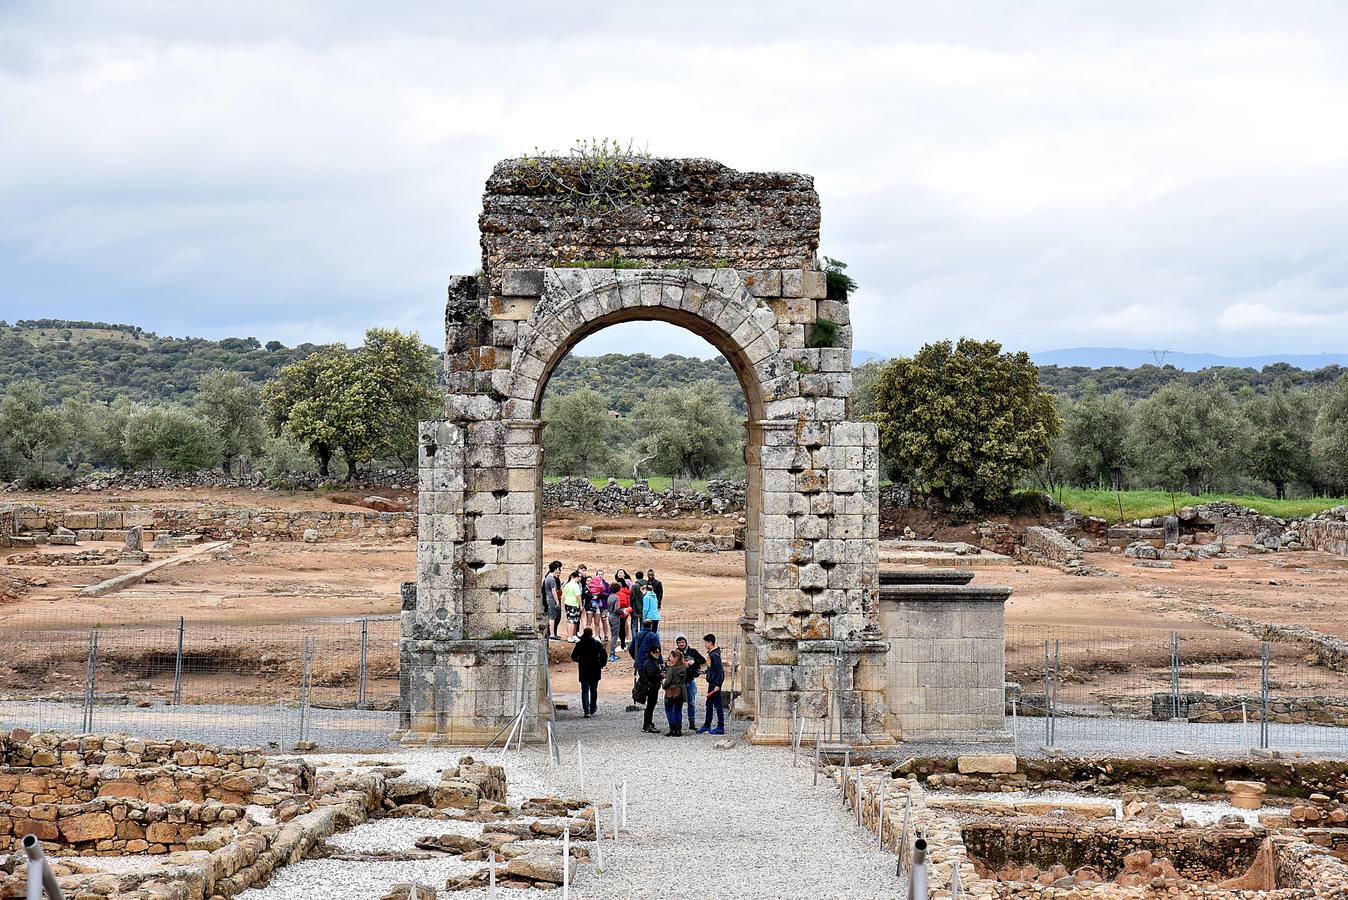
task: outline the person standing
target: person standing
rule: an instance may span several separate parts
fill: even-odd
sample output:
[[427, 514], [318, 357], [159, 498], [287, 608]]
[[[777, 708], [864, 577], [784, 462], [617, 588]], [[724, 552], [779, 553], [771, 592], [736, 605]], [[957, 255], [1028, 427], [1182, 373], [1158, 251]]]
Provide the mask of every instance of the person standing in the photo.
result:
[[682, 655], [678, 650], [672, 650], [668, 658], [665, 676], [662, 684], [665, 694], [665, 711], [670, 728], [665, 736], [682, 736], [682, 713], [685, 696], [684, 687], [686, 668]]
[[652, 629], [658, 631], [661, 616], [659, 606], [658, 596], [654, 590], [647, 586], [642, 601], [642, 616], [643, 620], [652, 623]]
[[643, 732], [659, 734], [653, 723], [653, 712], [661, 690], [661, 650], [657, 633], [649, 627], [650, 623], [645, 623], [645, 627], [630, 645], [630, 651], [636, 664], [637, 672], [636, 698], [644, 702]]
[[578, 676], [580, 681], [583, 718], [589, 718], [595, 714], [597, 707], [597, 691], [603, 668], [607, 662], [607, 656], [603, 644], [594, 637], [592, 629], [586, 628], [573, 649], [571, 659], [578, 664]]
[[[721, 654], [714, 635], [709, 633], [703, 638], [708, 660], [706, 676], [707, 690], [705, 704], [706, 708], [704, 724], [696, 732], [701, 734], [724, 735], [724, 718], [722, 688], [725, 677]], [[710, 728], [713, 710], [716, 712], [717, 724], [715, 729]]]
[[625, 571], [620, 569], [615, 572], [608, 608], [609, 640], [609, 661], [617, 661], [618, 657], [617, 652], [621, 638], [622, 649], [626, 650], [627, 619], [630, 615], [630, 579]]
[[571, 643], [577, 643], [581, 617], [582, 590], [579, 571], [573, 571], [569, 576], [567, 582], [562, 591], [562, 601], [571, 633], [568, 639]]
[[661, 607], [663, 602], [663, 584], [658, 579], [653, 569], [646, 570], [646, 578], [648, 589], [655, 592], [657, 607]]
[[695, 726], [697, 719], [695, 704], [697, 687], [696, 682], [706, 661], [697, 650], [691, 647], [685, 635], [680, 633], [676, 635], [675, 646], [682, 656], [686, 665], [685, 678], [685, 687], [686, 703], [688, 712], [687, 719], [690, 730]]
[[548, 572], [542, 584], [542, 593], [548, 620], [548, 640], [560, 640], [559, 628], [562, 614], [562, 587], [561, 576], [562, 562], [554, 560], [548, 565]]

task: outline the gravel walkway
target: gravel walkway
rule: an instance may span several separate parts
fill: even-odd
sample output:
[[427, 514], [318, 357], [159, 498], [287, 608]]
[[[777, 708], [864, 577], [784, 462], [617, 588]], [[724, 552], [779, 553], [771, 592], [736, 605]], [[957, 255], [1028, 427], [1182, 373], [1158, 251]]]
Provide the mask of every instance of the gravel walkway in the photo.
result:
[[[726, 898], [892, 898], [902, 890], [892, 855], [876, 848], [873, 837], [855, 825], [831, 782], [813, 786], [809, 758], [803, 753], [798, 768], [793, 768], [789, 750], [747, 746], [737, 739], [732, 749], [713, 750], [717, 737], [692, 735], [677, 739], [640, 733], [640, 713], [625, 713], [614, 700], [602, 701], [598, 717], [582, 721], [576, 696], [571, 710], [558, 712], [562, 766], [551, 766], [545, 748], [529, 747], [505, 756], [511, 803], [543, 794], [610, 801], [612, 782], [628, 784], [628, 827], [613, 844], [608, 808], [603, 810], [605, 870], [598, 874], [592, 865], [577, 866], [573, 898], [664, 898], [681, 895]], [[337, 900], [375, 900], [394, 882], [418, 880], [441, 887], [448, 875], [464, 873], [480, 865], [453, 860], [430, 862], [359, 862], [311, 859], [279, 871], [267, 887], [246, 892], [241, 900], [296, 900], [320, 896]], [[345, 850], [374, 852], [410, 849], [418, 835], [452, 831], [469, 832], [481, 827], [442, 821], [394, 820], [371, 822], [334, 837], [331, 842]], [[463, 750], [416, 750], [382, 754], [377, 758], [407, 768], [409, 776], [434, 779], [440, 769], [455, 763]], [[350, 765], [362, 755], [311, 755], [317, 765]], [[559, 892], [511, 891], [510, 900], [560, 896]], [[467, 898], [486, 897], [482, 890], [452, 895]], [[577, 739], [584, 770], [584, 787], [577, 761]], [[733, 723], [737, 738], [745, 723]]]

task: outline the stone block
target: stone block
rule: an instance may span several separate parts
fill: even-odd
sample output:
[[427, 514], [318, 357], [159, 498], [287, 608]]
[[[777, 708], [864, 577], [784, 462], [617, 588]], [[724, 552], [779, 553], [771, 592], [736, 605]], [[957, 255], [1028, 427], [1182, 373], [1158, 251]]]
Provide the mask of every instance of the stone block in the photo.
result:
[[506, 271], [503, 275], [502, 284], [503, 293], [510, 296], [529, 297], [540, 297], [544, 291], [544, 273], [537, 269], [514, 269]]
[[802, 296], [818, 300], [827, 298], [827, 276], [825, 272], [812, 270], [805, 270], [803, 274], [802, 287], [801, 292]]
[[970, 754], [957, 757], [957, 769], [960, 774], [1014, 774], [1017, 770], [1017, 760], [1014, 754]]
[[782, 296], [782, 273], [776, 269], [761, 269], [748, 275], [749, 294], [756, 296]]
[[781, 296], [788, 298], [804, 298], [803, 289], [804, 271], [792, 269], [781, 271]]

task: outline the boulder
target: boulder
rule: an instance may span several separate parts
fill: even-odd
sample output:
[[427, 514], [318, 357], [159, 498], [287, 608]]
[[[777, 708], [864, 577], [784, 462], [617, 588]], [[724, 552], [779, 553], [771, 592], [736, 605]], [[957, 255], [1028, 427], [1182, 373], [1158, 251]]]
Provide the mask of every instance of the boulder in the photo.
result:
[[523, 879], [532, 882], [543, 882], [549, 884], [561, 884], [563, 879], [561, 851], [539, 849], [516, 857], [508, 862], [502, 871], [504, 875]]

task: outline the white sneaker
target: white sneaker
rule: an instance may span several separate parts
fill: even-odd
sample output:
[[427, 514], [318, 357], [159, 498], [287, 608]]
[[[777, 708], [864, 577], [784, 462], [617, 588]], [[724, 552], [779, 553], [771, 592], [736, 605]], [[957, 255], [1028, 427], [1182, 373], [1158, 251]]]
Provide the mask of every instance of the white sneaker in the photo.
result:
[[573, 635], [566, 640], [571, 643], [578, 643], [579, 639], [578, 637]]

